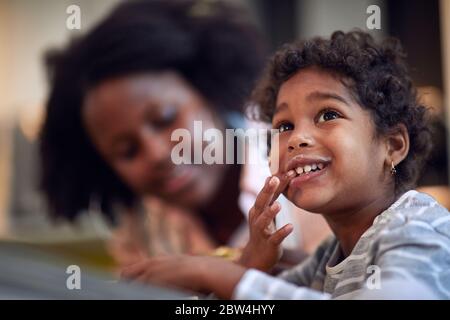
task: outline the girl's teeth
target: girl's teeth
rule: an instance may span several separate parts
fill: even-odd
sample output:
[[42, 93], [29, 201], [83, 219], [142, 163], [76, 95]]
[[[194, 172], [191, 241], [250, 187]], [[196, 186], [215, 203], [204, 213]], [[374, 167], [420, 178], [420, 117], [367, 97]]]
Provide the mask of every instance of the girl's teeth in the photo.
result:
[[297, 167], [295, 170], [295, 172], [299, 175], [305, 173], [305, 174], [310, 172], [313, 171], [317, 170], [321, 170], [326, 166], [322, 163], [318, 163], [320, 164], [315, 164], [307, 165], [303, 167]]

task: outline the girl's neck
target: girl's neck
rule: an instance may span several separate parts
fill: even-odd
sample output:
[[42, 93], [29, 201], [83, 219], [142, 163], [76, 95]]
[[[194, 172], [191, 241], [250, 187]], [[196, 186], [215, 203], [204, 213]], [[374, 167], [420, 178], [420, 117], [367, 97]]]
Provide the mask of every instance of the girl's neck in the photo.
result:
[[358, 241], [364, 232], [371, 227], [375, 218], [393, 204], [396, 199], [394, 192], [391, 192], [389, 195], [385, 194], [376, 195], [363, 204], [344, 212], [339, 212], [331, 214], [324, 214], [324, 217], [338, 240], [345, 257], [349, 256]]

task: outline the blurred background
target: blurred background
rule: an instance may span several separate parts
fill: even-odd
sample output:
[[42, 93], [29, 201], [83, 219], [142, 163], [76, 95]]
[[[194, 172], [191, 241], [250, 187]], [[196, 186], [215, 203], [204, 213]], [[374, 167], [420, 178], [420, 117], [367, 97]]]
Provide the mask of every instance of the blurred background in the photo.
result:
[[[102, 220], [93, 214], [84, 216], [76, 227], [63, 224], [54, 225], [49, 222], [45, 203], [37, 188], [38, 164], [36, 139], [42, 119], [47, 91], [47, 84], [42, 59], [43, 52], [50, 47], [61, 47], [72, 37], [85, 32], [121, 0], [0, 0], [0, 238], [4, 241], [33, 243], [67, 253], [66, 242], [71, 244], [71, 252], [99, 265], [111, 264], [103, 247], [91, 243], [101, 243], [101, 239], [108, 236], [108, 229]], [[409, 54], [408, 59], [415, 83], [425, 104], [432, 107], [436, 117], [435, 152], [419, 184], [430, 191], [438, 185], [437, 197], [448, 206], [450, 201], [445, 190], [449, 184], [447, 148], [449, 139], [446, 128], [450, 121], [450, 0], [282, 0], [229, 0], [247, 8], [269, 43], [272, 52], [283, 43], [316, 35], [327, 36], [337, 29], [346, 31], [356, 27], [373, 33], [375, 37], [380, 38], [390, 35], [400, 38]], [[81, 30], [66, 29], [67, 7], [75, 4], [81, 8]], [[370, 14], [366, 13], [367, 6], [377, 4], [381, 10], [381, 30], [367, 30], [366, 21]]]

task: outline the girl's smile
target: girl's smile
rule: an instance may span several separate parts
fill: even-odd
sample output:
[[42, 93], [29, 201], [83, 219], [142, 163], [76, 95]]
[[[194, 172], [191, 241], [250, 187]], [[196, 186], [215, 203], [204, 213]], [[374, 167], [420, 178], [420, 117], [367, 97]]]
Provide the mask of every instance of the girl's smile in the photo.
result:
[[293, 170], [296, 172], [296, 176], [290, 181], [289, 186], [291, 188], [301, 188], [304, 183], [316, 181], [316, 178], [322, 177], [326, 172], [328, 168], [331, 163], [331, 158], [327, 157], [319, 156], [308, 156], [303, 154], [299, 154], [288, 161], [285, 171]]

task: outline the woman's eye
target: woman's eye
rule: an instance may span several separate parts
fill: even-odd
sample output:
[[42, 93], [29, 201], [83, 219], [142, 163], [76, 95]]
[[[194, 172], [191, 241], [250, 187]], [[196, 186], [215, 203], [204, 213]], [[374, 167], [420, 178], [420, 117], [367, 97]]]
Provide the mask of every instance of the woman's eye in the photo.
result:
[[138, 148], [135, 146], [127, 146], [127, 147], [120, 151], [119, 153], [119, 157], [124, 160], [131, 160], [136, 156], [138, 152]]
[[333, 120], [341, 117], [341, 116], [338, 112], [331, 110], [326, 110], [321, 113], [317, 121], [318, 122], [320, 123], [321, 122]]
[[163, 128], [169, 126], [174, 122], [177, 117], [178, 113], [178, 108], [174, 106], [165, 106], [159, 113], [157, 117], [153, 120], [153, 124], [157, 127]]
[[281, 133], [288, 130], [292, 130], [293, 129], [293, 125], [289, 123], [283, 123], [278, 126], [278, 129], [280, 133]]

